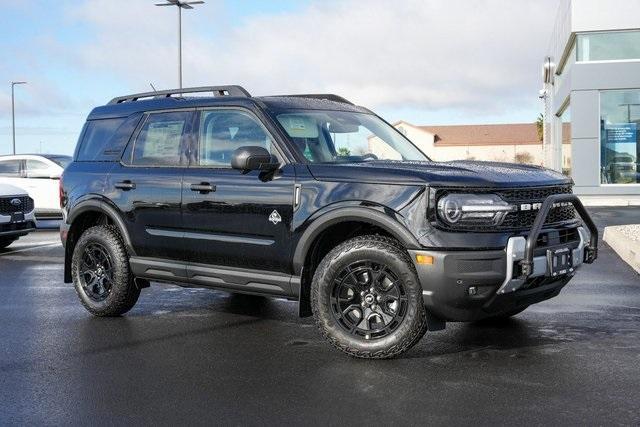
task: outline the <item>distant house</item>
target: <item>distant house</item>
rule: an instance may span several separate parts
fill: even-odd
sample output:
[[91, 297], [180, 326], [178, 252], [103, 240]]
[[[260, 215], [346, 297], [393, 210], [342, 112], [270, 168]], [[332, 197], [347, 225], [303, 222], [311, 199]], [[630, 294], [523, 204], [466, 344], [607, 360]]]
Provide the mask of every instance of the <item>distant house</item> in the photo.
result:
[[[392, 125], [413, 142], [427, 155], [434, 160], [443, 161], [465, 159], [529, 163], [542, 165], [543, 160], [543, 145], [539, 138], [536, 123], [473, 125], [426, 126], [417, 126], [405, 121], [398, 121]], [[385, 147], [372, 137], [369, 141], [369, 148], [372, 153], [382, 154]], [[570, 159], [565, 155], [566, 163], [565, 168], [570, 168]], [[566, 144], [571, 140], [568, 134]], [[569, 145], [565, 148], [568, 154]]]

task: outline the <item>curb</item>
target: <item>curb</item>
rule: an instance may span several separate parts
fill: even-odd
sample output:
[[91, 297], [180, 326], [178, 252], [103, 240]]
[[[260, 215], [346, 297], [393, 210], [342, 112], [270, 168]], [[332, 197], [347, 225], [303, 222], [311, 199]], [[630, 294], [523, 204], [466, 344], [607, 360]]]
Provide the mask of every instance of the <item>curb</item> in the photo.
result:
[[632, 226], [634, 225], [628, 226], [623, 225], [621, 226], [613, 226], [605, 227], [604, 231], [603, 240], [608, 243], [615, 252], [638, 273], [640, 274], [640, 239], [637, 240], [629, 237], [629, 233], [623, 233], [632, 227], [638, 227], [638, 225]]
[[605, 197], [589, 196], [584, 196], [578, 195], [582, 202], [584, 206], [589, 207], [611, 207], [640, 206], [640, 199], [632, 197], [626, 198]]

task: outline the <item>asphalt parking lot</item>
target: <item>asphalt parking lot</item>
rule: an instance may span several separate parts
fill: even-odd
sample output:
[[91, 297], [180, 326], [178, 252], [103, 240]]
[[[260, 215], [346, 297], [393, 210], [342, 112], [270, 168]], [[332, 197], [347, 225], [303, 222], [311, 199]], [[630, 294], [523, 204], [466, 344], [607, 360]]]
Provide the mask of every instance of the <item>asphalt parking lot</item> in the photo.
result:
[[[296, 304], [292, 302], [157, 284], [144, 290], [136, 307], [126, 317], [107, 319], [94, 318], [82, 308], [71, 285], [62, 283], [63, 254], [56, 231], [36, 232], [0, 253], [0, 424], [222, 424], [226, 425], [297, 424], [403, 425], [408, 424], [640, 424], [640, 277], [603, 244], [597, 264], [585, 266], [558, 298], [533, 306], [516, 318], [503, 324], [449, 324], [445, 331], [428, 333], [416, 347], [397, 360], [366, 361], [349, 358], [322, 341], [311, 319], [298, 319]], [[590, 209], [599, 226], [640, 222], [640, 208]]]

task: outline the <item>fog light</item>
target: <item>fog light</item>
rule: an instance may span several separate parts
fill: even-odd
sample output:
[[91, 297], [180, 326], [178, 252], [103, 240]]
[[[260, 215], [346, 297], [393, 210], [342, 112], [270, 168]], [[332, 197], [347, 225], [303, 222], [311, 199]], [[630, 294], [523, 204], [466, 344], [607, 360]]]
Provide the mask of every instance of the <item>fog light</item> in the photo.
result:
[[477, 295], [477, 287], [473, 286], [468, 288], [468, 294], [471, 296]]
[[434, 261], [434, 260], [433, 256], [426, 255], [422, 254], [416, 254], [415, 258], [417, 264], [428, 265], [433, 265]]

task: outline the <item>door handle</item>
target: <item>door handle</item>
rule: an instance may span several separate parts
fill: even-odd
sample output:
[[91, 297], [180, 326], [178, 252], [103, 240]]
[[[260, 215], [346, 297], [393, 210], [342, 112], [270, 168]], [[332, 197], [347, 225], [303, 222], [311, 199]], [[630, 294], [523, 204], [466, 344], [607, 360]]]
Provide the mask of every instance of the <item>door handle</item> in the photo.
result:
[[201, 182], [203, 183], [195, 184], [191, 184], [190, 187], [191, 191], [196, 191], [200, 193], [201, 194], [205, 194], [216, 191], [216, 186], [206, 182]]
[[114, 186], [115, 188], [120, 189], [124, 191], [128, 191], [132, 189], [135, 189], [136, 187], [135, 183], [134, 183], [129, 180], [124, 180], [124, 181], [116, 183]]

